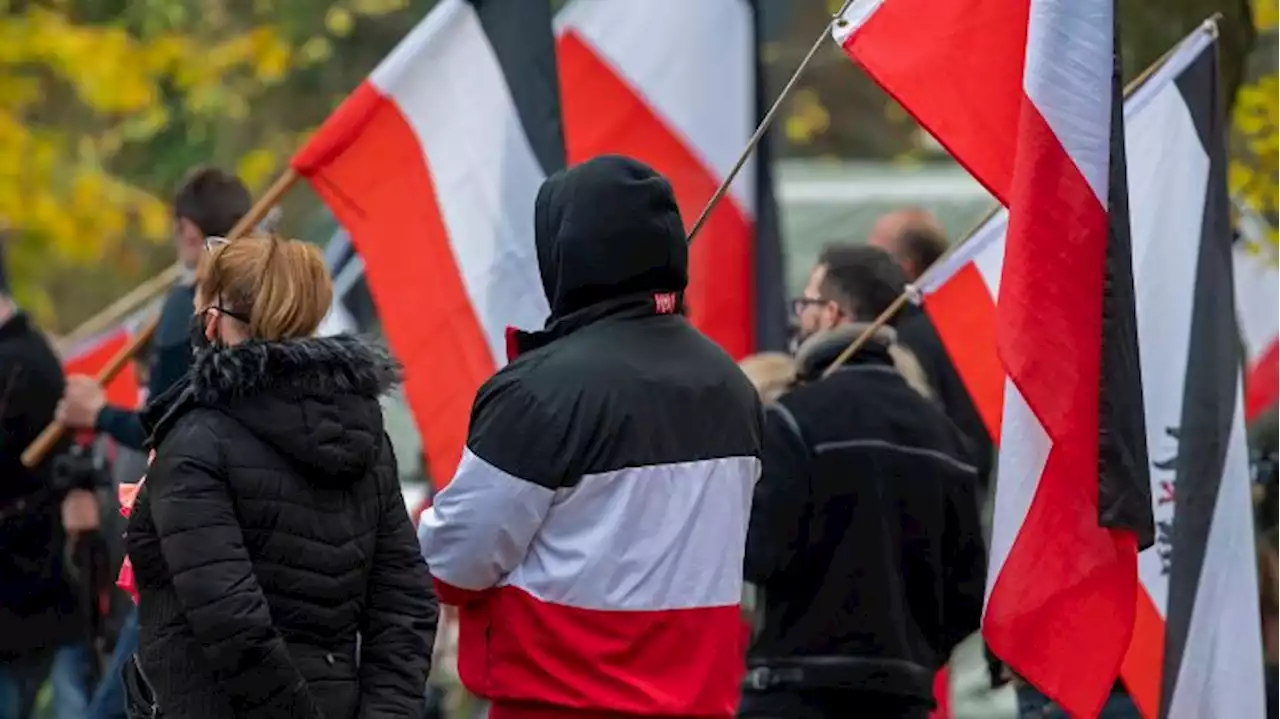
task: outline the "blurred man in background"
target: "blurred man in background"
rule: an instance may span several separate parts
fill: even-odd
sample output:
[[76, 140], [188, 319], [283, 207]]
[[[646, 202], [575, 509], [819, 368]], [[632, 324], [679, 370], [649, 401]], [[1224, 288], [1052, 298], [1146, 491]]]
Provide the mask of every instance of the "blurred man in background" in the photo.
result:
[[10, 297], [0, 257], [0, 549], [0, 718], [26, 719], [31, 715], [39, 688], [50, 675], [55, 675], [54, 712], [57, 719], [79, 717], [84, 708], [85, 651], [75, 643], [80, 636], [75, 589], [67, 578], [64, 557], [65, 532], [61, 520], [62, 494], [54, 484], [52, 455], [34, 469], [27, 469], [21, 462], [21, 453], [53, 418], [54, 408], [65, 387], [61, 365], [48, 341]]
[[[917, 306], [909, 304], [901, 309], [893, 323], [897, 330], [899, 341], [917, 356], [937, 398], [948, 416], [964, 434], [972, 447], [981, 489], [986, 490], [994, 460], [994, 447], [990, 436], [929, 317]], [[916, 282], [925, 271], [947, 251], [949, 244], [946, 234], [936, 217], [921, 208], [906, 208], [885, 214], [876, 221], [868, 238], [868, 244], [883, 249], [893, 256], [904, 271], [907, 282]]]
[[976, 472], [963, 437], [932, 400], [912, 386], [894, 360], [894, 330], [883, 327], [826, 378], [834, 361], [905, 288], [903, 273], [891, 257], [875, 247], [844, 247], [825, 250], [795, 308], [805, 339], [797, 355], [797, 385], [766, 410], [763, 473], [754, 493], [745, 559], [745, 578], [763, 591], [763, 620], [749, 654], [740, 716], [757, 718], [822, 719], [829, 717], [926, 717], [933, 704], [933, 676], [959, 641], [979, 627], [986, 565], [975, 497]]
[[[178, 260], [187, 272], [167, 295], [152, 343], [152, 358], [149, 370], [148, 395], [154, 397], [164, 392], [185, 374], [191, 363], [190, 325], [194, 304], [193, 273], [203, 251], [206, 236], [225, 236], [249, 209], [251, 201], [248, 191], [234, 175], [215, 168], [196, 168], [174, 196], [174, 237]], [[66, 395], [58, 410], [58, 419], [69, 427], [93, 429], [110, 436], [121, 445], [141, 450], [147, 437], [134, 410], [107, 405], [104, 391], [93, 378], [80, 375], [69, 377]]]
[[[191, 325], [194, 308], [194, 271], [203, 252], [206, 236], [226, 236], [252, 205], [247, 188], [233, 174], [214, 168], [196, 168], [188, 176], [174, 197], [174, 239], [178, 260], [187, 272], [167, 295], [149, 349], [150, 361], [147, 369], [146, 396], [154, 398], [165, 392], [187, 372], [192, 361]], [[104, 391], [93, 377], [79, 375], [68, 378], [65, 396], [57, 408], [57, 419], [70, 428], [93, 429], [109, 436], [121, 447], [141, 453], [147, 438], [136, 410], [107, 405]], [[111, 662], [90, 704], [87, 716], [91, 719], [117, 719], [124, 716], [124, 697], [121, 670], [137, 647], [137, 610], [130, 612], [121, 628]]]

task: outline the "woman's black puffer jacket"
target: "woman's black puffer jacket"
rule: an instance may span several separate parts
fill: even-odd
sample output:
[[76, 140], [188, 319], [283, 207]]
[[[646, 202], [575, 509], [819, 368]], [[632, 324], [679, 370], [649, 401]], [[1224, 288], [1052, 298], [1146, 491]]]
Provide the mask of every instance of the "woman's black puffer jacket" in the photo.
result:
[[383, 351], [351, 336], [271, 342], [254, 341], [198, 353], [189, 376], [148, 406], [142, 419], [151, 432], [155, 456], [131, 516], [126, 541], [138, 584], [141, 628], [140, 663], [163, 715], [185, 719], [245, 717], [421, 717], [438, 608], [399, 487], [394, 455], [384, 432], [378, 397], [397, 381], [397, 364]]

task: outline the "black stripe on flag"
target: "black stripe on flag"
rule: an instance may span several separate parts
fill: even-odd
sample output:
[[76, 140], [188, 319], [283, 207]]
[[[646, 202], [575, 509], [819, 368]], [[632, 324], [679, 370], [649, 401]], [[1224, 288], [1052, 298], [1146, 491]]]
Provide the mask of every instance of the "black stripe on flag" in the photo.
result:
[[564, 168], [566, 164], [550, 3], [525, 0], [468, 0], [474, 8], [500, 66], [518, 115], [534, 154], [546, 176]]
[[[785, 283], [785, 259], [782, 246], [779, 214], [774, 193], [774, 184], [771, 170], [774, 152], [773, 132], [765, 135], [756, 152], [756, 209], [754, 246], [755, 352], [787, 350], [789, 335], [789, 313]], [[749, 3], [752, 15], [755, 38], [754, 66], [756, 122], [763, 118], [768, 108], [764, 67], [760, 52], [765, 45], [765, 27], [760, 0], [743, 0]]]
[[1111, 140], [1108, 205], [1109, 224], [1102, 309], [1102, 351], [1099, 388], [1099, 522], [1102, 527], [1131, 530], [1137, 535], [1139, 550], [1155, 542], [1139, 355], [1128, 199], [1127, 167], [1124, 136], [1123, 92], [1120, 77], [1119, 27], [1115, 30], [1116, 46], [1114, 52], [1111, 115]]
[[1184, 70], [1175, 82], [1209, 158], [1206, 198], [1196, 270], [1187, 368], [1181, 417], [1175, 479], [1175, 507], [1172, 548], [1173, 558], [1169, 579], [1161, 717], [1167, 714], [1188, 642], [1189, 632], [1220, 489], [1236, 405], [1240, 362], [1232, 274], [1232, 242], [1227, 191], [1225, 133], [1217, 75], [1217, 45], [1216, 41]]

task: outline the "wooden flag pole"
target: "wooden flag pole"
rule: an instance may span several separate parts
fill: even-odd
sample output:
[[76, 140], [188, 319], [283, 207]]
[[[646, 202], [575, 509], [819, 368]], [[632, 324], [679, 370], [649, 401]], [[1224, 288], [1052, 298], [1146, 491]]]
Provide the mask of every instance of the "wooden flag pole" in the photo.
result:
[[[57, 342], [60, 350], [64, 351], [76, 343], [106, 329], [119, 321], [142, 305], [165, 292], [182, 277], [183, 269], [180, 263], [175, 263], [158, 274], [148, 279], [62, 337]], [[272, 215], [278, 207], [268, 213], [258, 226], [267, 232], [273, 227]]]
[[[290, 167], [279, 177], [230, 231], [227, 236], [227, 240], [234, 240], [243, 236], [263, 220], [280, 199], [301, 177]], [[98, 375], [97, 384], [104, 386], [113, 380], [138, 349], [152, 338], [159, 321], [159, 316], [151, 320], [116, 353]], [[21, 458], [23, 465], [29, 468], [37, 466], [61, 439], [66, 429], [61, 423], [55, 421], [50, 423], [24, 451]]]
[[124, 295], [59, 339], [59, 346], [63, 350], [112, 326], [126, 316], [165, 292], [182, 277], [182, 266], [176, 262], [157, 275], [148, 279]]
[[[897, 313], [918, 293], [914, 284], [909, 286], [851, 342], [822, 373], [821, 377], [825, 378], [838, 369], [852, 357], [854, 353], [864, 345], [876, 331], [888, 324]], [[1126, 85], [1122, 97], [1126, 99], [1153, 75], [1172, 55], [1184, 41], [1179, 41]], [[984, 215], [977, 225], [966, 234], [964, 239], [951, 245], [945, 253], [934, 261], [929, 267], [940, 265], [951, 253], [964, 244], [1002, 208], [998, 204]], [[1197, 31], [1209, 32], [1217, 37], [1217, 23], [1221, 17], [1221, 13], [1215, 13], [1203, 23]]]

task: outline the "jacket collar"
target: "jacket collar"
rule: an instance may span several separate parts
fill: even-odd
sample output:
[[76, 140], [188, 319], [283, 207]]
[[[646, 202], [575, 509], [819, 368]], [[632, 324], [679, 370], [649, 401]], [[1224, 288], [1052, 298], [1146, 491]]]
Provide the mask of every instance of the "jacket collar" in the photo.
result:
[[[822, 374], [870, 324], [859, 322], [839, 326], [831, 330], [816, 334], [803, 342], [796, 353], [797, 376], [800, 381], [819, 380]], [[845, 362], [845, 366], [866, 365], [892, 367], [893, 363], [888, 349], [896, 340], [896, 333], [891, 327], [882, 327], [877, 329], [852, 357]]]
[[28, 333], [31, 329], [30, 322], [25, 313], [21, 311], [16, 311], [6, 319], [0, 322], [0, 341], [16, 338]]
[[156, 445], [175, 421], [189, 409], [199, 406], [227, 408], [271, 394], [293, 403], [305, 397], [333, 398], [338, 395], [352, 395], [375, 399], [400, 382], [401, 367], [383, 346], [348, 335], [277, 341], [252, 340], [235, 346], [197, 351], [187, 375], [149, 402], [139, 418]]
[[646, 292], [622, 296], [611, 300], [593, 304], [563, 316], [549, 318], [544, 330], [529, 332], [508, 326], [506, 333], [507, 361], [514, 361], [517, 356], [539, 349], [561, 338], [595, 323], [623, 319], [633, 319], [661, 315], [683, 314], [683, 292]]

